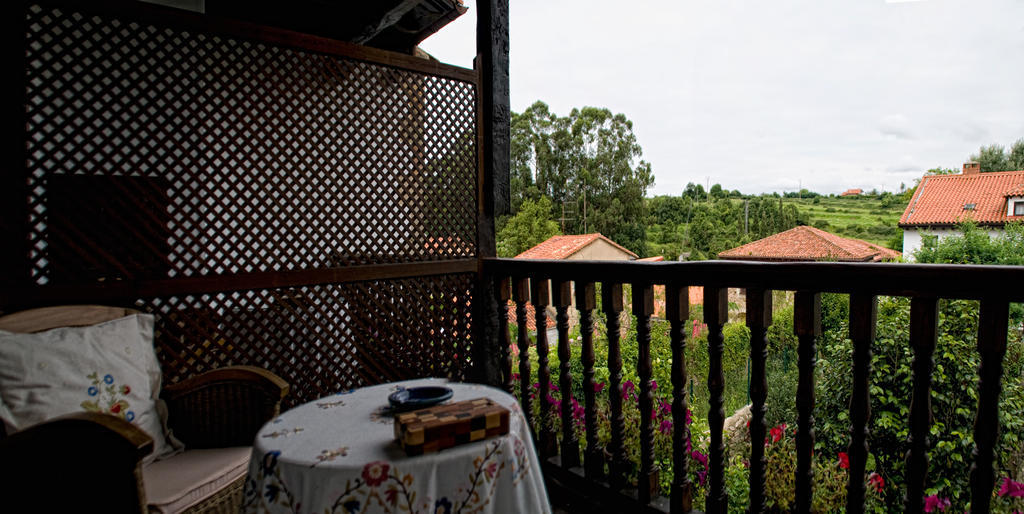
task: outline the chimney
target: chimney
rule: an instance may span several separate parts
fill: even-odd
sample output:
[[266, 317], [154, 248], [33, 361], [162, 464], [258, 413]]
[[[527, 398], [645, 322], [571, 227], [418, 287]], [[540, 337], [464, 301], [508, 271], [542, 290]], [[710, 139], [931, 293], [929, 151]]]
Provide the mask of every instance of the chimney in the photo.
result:
[[963, 164], [963, 170], [962, 174], [965, 175], [977, 174], [980, 173], [980, 162], [969, 162]]

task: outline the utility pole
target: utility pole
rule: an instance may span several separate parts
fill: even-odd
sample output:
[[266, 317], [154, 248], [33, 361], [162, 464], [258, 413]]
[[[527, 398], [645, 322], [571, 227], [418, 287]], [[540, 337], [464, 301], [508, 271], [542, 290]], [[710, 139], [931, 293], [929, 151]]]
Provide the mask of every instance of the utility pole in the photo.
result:
[[749, 199], [744, 199], [744, 221], [745, 235], [749, 234], [748, 216], [749, 212]]

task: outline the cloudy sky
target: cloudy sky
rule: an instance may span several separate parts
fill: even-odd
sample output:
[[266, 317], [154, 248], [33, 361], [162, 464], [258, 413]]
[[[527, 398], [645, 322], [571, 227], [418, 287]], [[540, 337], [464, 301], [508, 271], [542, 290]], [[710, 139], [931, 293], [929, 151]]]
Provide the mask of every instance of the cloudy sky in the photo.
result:
[[[539, 99], [564, 116], [574, 107], [597, 106], [625, 114], [634, 124], [634, 130], [657, 179], [651, 194], [678, 194], [688, 182], [717, 184], [746, 193], [796, 190], [800, 187], [831, 194], [853, 187], [897, 190], [934, 166], [961, 168], [963, 161], [983, 144], [998, 143], [1007, 146], [1024, 135], [1024, 0], [669, 0], [511, 0], [511, 103], [517, 113]], [[464, 0], [471, 10], [420, 45], [442, 61], [471, 68], [475, 47], [475, 1]]]

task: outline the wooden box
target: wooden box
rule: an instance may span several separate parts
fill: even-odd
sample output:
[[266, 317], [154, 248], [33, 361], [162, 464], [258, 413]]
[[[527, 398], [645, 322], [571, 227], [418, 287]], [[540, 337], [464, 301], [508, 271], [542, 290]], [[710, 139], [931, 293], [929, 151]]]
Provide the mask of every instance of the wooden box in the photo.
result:
[[409, 456], [435, 452], [457, 445], [482, 440], [490, 437], [507, 434], [509, 430], [509, 410], [486, 398], [478, 398], [397, 414], [394, 421], [394, 431], [396, 439]]

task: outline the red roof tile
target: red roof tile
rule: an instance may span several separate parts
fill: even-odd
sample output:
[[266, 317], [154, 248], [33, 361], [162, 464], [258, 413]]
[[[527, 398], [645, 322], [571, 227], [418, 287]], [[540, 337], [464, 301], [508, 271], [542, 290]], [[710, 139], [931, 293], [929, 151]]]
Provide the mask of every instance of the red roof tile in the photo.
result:
[[638, 262], [657, 262], [664, 261], [664, 257], [662, 256], [654, 256], [652, 257], [637, 259]]
[[843, 192], [840, 196], [850, 196], [859, 195], [863, 193], [863, 190], [859, 188], [854, 188], [856, 189], [849, 189]]
[[789, 261], [825, 260], [830, 261], [852, 261], [857, 262], [868, 261], [895, 260], [901, 256], [900, 252], [882, 247], [862, 240], [841, 237], [810, 226], [799, 226], [792, 229], [719, 253], [719, 258], [737, 260], [766, 260]]
[[636, 258], [636, 254], [625, 248], [599, 233], [590, 234], [554, 236], [516, 256], [517, 259], [565, 259], [597, 240], [601, 239]]
[[[1001, 225], [1008, 221], [1024, 218], [1020, 216], [1007, 216], [1006, 197], [1016, 192], [1024, 193], [1024, 171], [1012, 171], [949, 175], [924, 176], [899, 222], [899, 226], [933, 226], [954, 225], [966, 220], [973, 220], [982, 225]], [[973, 209], [964, 209], [969, 204], [974, 204]]]

